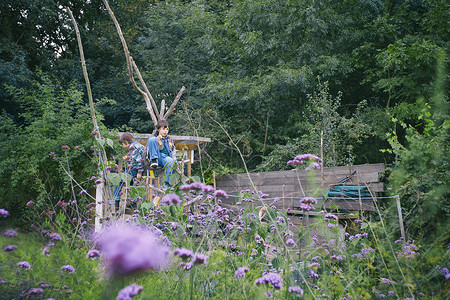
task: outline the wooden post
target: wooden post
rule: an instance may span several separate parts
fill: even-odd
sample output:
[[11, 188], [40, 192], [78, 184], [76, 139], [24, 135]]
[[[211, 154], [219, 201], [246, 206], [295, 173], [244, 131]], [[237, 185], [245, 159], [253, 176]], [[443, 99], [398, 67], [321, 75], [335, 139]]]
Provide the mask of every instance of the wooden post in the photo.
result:
[[323, 163], [324, 165], [323, 150], [323, 129], [321, 132], [321, 138], [320, 153], [322, 161], [321, 174], [321, 186], [323, 189], [324, 185], [324, 167]]
[[285, 186], [283, 183], [282, 190], [282, 203], [283, 211], [285, 211]]
[[[213, 172], [213, 180], [214, 190], [216, 190], [216, 175], [214, 170]], [[215, 201], [215, 205], [217, 205], [217, 197], [215, 197], [214, 200]]]
[[100, 232], [102, 228], [102, 225], [101, 220], [102, 220], [104, 216], [103, 209], [104, 208], [103, 204], [104, 200], [103, 198], [104, 184], [102, 179], [101, 181], [98, 185], [97, 183], [96, 192], [96, 205], [95, 226], [95, 232]]
[[394, 198], [396, 198], [398, 214], [399, 218], [399, 222], [401, 233], [402, 238], [406, 241], [405, 231], [404, 227], [402, 214], [401, 209], [400, 197], [398, 195]]
[[188, 171], [187, 169], [188, 177], [192, 176], [191, 175], [191, 159], [192, 157], [191, 150], [188, 150]]

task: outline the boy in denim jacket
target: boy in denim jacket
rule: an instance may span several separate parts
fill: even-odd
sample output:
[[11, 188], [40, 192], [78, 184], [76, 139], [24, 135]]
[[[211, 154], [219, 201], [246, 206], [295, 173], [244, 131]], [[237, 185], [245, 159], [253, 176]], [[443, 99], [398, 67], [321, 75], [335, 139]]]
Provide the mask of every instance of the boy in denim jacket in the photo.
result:
[[[132, 175], [132, 182], [135, 178], [140, 181], [142, 177], [143, 168], [143, 164], [144, 146], [138, 142], [133, 140], [134, 139], [131, 133], [126, 132], [121, 135], [119, 139], [119, 143], [121, 144], [124, 149], [129, 149], [128, 153], [123, 157], [127, 163], [125, 173]], [[114, 192], [116, 204], [117, 208], [120, 200], [120, 194], [123, 185], [123, 181], [121, 181], [118, 187], [115, 188]]]
[[148, 150], [148, 158], [150, 161], [150, 167], [153, 168], [161, 167], [165, 167], [165, 174], [166, 178], [164, 184], [164, 189], [170, 188], [170, 176], [172, 173], [172, 166], [176, 159], [176, 151], [175, 146], [172, 140], [168, 135], [169, 129], [169, 123], [165, 120], [159, 120], [156, 126], [156, 136], [149, 138], [147, 146]]

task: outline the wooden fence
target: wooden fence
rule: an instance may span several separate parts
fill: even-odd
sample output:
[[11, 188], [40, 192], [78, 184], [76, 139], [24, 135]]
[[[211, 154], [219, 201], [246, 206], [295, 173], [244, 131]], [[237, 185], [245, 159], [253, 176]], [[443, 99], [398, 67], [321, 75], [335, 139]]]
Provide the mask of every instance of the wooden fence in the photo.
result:
[[[384, 191], [384, 183], [379, 181], [380, 176], [385, 170], [385, 166], [382, 162], [377, 164], [370, 164], [338, 167], [324, 168], [322, 173], [321, 170], [306, 171], [297, 169], [286, 171], [282, 171], [228, 175], [221, 177], [216, 180], [216, 187], [225, 191], [229, 194], [234, 195], [245, 189], [264, 192], [262, 193], [269, 194], [270, 198], [279, 197], [283, 199], [272, 204], [280, 208], [294, 210], [298, 209], [300, 198], [311, 195], [318, 188], [327, 188], [331, 185], [336, 184], [346, 177], [350, 177], [350, 182], [363, 186], [367, 186], [371, 192], [371, 197], [355, 199], [351, 198], [330, 198], [324, 197], [318, 206], [328, 208], [334, 205], [346, 210], [374, 210], [373, 200]], [[231, 197], [223, 203], [233, 204], [234, 198]]]

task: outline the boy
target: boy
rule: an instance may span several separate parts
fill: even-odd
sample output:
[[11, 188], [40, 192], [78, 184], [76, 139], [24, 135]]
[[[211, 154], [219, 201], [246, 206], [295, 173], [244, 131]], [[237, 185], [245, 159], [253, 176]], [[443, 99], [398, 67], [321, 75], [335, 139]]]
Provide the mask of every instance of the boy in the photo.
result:
[[153, 168], [161, 167], [165, 167], [165, 173], [166, 179], [164, 183], [164, 189], [170, 188], [170, 176], [172, 173], [172, 166], [176, 158], [176, 151], [175, 146], [172, 140], [168, 135], [169, 129], [169, 123], [165, 120], [159, 120], [156, 126], [156, 136], [149, 138], [147, 146], [148, 150], [148, 158], [150, 161], [150, 167]]
[[[143, 168], [143, 162], [144, 146], [138, 142], [134, 140], [133, 135], [127, 132], [120, 135], [119, 142], [123, 148], [129, 150], [124, 158], [128, 163], [125, 172], [132, 176], [132, 183], [134, 178], [141, 180], [142, 176]], [[120, 194], [123, 184], [122, 180], [117, 188], [114, 190], [116, 205], [117, 208], [120, 200]]]

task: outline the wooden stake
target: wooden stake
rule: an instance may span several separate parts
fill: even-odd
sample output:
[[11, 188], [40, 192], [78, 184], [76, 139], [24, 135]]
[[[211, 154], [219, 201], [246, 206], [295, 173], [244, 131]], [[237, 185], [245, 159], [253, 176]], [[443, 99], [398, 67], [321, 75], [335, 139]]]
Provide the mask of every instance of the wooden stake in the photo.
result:
[[401, 233], [402, 238], [406, 241], [405, 231], [404, 227], [402, 214], [401, 209], [400, 197], [398, 195], [394, 198], [396, 198], [398, 214], [399, 218], [399, 222]]
[[321, 132], [321, 138], [320, 149], [320, 153], [322, 161], [321, 174], [321, 186], [323, 189], [324, 185], [324, 168], [323, 163], [324, 165], [323, 148], [323, 129]]

